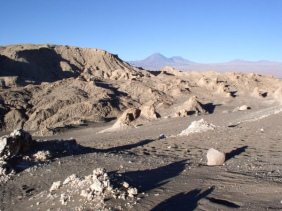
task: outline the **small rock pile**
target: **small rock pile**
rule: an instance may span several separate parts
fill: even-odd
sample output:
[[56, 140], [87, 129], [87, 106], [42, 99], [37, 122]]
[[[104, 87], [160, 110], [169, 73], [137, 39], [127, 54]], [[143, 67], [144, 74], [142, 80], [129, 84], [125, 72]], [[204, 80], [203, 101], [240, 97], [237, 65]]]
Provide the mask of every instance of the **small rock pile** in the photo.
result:
[[95, 202], [95, 204], [103, 204], [105, 200], [111, 198], [116, 199], [120, 199], [125, 200], [129, 198], [134, 198], [138, 194], [138, 190], [135, 188], [130, 186], [127, 182], [123, 181], [111, 180], [108, 174], [104, 168], [97, 168], [93, 170], [93, 173], [83, 178], [80, 178], [74, 174], [67, 177], [63, 182], [59, 181], [54, 182], [50, 188], [49, 193], [50, 191], [49, 198], [58, 198], [62, 205], [66, 205], [74, 198], [78, 196], [82, 197], [85, 201], [87, 203]]
[[198, 133], [205, 132], [210, 130], [214, 130], [216, 126], [212, 124], [210, 124], [203, 119], [200, 120], [196, 121], [193, 121], [186, 129], [182, 131], [179, 135], [180, 136], [188, 135], [194, 133]]

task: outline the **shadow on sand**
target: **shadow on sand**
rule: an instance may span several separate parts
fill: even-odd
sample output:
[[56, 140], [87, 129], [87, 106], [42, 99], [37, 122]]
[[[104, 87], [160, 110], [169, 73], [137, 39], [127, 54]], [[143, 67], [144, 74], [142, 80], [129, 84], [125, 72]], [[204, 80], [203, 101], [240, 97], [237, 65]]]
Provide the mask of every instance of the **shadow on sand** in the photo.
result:
[[231, 159], [232, 158], [233, 158], [238, 155], [240, 155], [240, 154], [245, 152], [248, 147], [249, 146], [244, 146], [239, 148], [238, 148], [229, 152], [230, 153], [226, 153], [226, 161]]
[[203, 104], [203, 108], [210, 114], [214, 113], [214, 111], [217, 106], [221, 106], [223, 104], [217, 104], [209, 103], [205, 103], [207, 104]]
[[198, 207], [198, 203], [201, 199], [205, 198], [206, 199], [210, 202], [214, 204], [223, 206], [227, 208], [228, 209], [236, 208], [240, 208], [240, 206], [232, 202], [226, 200], [213, 198], [214, 197], [208, 197], [208, 195], [212, 193], [216, 187], [212, 187], [204, 191], [201, 191], [201, 189], [195, 189], [186, 193], [185, 192], [179, 193], [162, 202], [153, 208], [152, 211], [161, 211], [165, 210], [166, 211], [181, 210], [190, 211], [194, 210]]
[[142, 140], [136, 143], [120, 146], [108, 148], [106, 149], [95, 149], [94, 148], [95, 152], [106, 153], [117, 153], [128, 150], [141, 146], [143, 146], [150, 143], [154, 141], [153, 139], [144, 139], [146, 140]]
[[126, 181], [133, 186], [138, 188], [139, 192], [145, 192], [162, 186], [169, 182], [170, 179], [175, 177], [179, 175], [185, 168], [186, 163], [187, 165], [187, 160], [181, 160], [158, 168], [145, 170], [136, 171], [132, 171], [126, 172], [121, 174], [122, 179]]
[[206, 197], [211, 193], [214, 191], [214, 187], [212, 187], [202, 192], [201, 189], [195, 189], [186, 193], [184, 192], [177, 194], [166, 200], [162, 202], [153, 208], [152, 211], [161, 211], [166, 210], [164, 211], [183, 210], [188, 211], [196, 209], [198, 205], [198, 203], [201, 199]]
[[[136, 143], [104, 149], [98, 149], [89, 147], [85, 147], [77, 143], [75, 139], [71, 139], [67, 140], [56, 140], [38, 141], [33, 145], [32, 149], [25, 153], [21, 155], [12, 158], [7, 161], [8, 169], [15, 170], [16, 172], [20, 172], [26, 169], [36, 165], [41, 162], [36, 160], [32, 159], [33, 155], [40, 151], [49, 151], [51, 157], [45, 161], [42, 161], [41, 163], [47, 162], [51, 162], [58, 158], [70, 156], [80, 155], [92, 153], [121, 153], [131, 149], [151, 143], [153, 140], [150, 139], [142, 140]], [[24, 159], [25, 156], [32, 158], [30, 159]]]

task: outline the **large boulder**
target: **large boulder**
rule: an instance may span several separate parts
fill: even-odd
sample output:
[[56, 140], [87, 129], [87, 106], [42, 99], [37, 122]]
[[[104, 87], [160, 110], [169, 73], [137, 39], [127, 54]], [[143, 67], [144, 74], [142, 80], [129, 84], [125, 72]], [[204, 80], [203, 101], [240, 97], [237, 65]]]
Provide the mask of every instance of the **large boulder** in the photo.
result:
[[225, 161], [225, 153], [224, 153], [212, 148], [210, 148], [207, 153], [207, 164], [208, 166], [212, 166], [223, 165]]
[[17, 155], [30, 149], [30, 148], [33, 143], [32, 137], [29, 133], [24, 131], [25, 130], [14, 130], [10, 135], [2, 136], [0, 139], [0, 158], [3, 160], [5, 160], [13, 157]]

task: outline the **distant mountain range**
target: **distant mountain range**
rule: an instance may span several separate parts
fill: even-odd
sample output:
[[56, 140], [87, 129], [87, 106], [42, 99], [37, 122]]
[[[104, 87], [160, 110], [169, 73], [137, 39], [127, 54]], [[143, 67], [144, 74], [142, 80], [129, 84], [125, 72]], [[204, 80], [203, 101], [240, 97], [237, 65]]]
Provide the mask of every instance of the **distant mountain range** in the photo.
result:
[[155, 53], [148, 57], [143, 60], [135, 61], [129, 61], [130, 64], [137, 67], [141, 67], [145, 69], [152, 70], [159, 70], [165, 66], [171, 66], [177, 69], [185, 71], [217, 71], [224, 72], [228, 71], [237, 72], [253, 72], [268, 75], [272, 75], [277, 77], [282, 78], [282, 62], [276, 62], [263, 60], [259, 61], [255, 61], [235, 60], [229, 62], [221, 63], [197, 63], [183, 58], [178, 56], [168, 58], [163, 55], [159, 53]]

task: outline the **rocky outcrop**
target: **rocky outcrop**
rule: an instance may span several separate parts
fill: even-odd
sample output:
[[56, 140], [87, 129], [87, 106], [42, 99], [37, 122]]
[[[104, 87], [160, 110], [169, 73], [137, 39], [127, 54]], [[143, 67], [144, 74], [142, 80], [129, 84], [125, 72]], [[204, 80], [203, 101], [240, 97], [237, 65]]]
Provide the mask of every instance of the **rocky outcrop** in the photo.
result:
[[[282, 85], [280, 80], [269, 77], [265, 77], [255, 74], [201, 72], [182, 72], [170, 67], [166, 67], [160, 72], [149, 72], [131, 66], [114, 55], [102, 50], [95, 49], [53, 45], [14, 45], [0, 47], [0, 130], [8, 132], [20, 128], [38, 135], [52, 135], [59, 132], [65, 128], [82, 126], [92, 122], [104, 122], [110, 119], [119, 117], [127, 108], [137, 108], [141, 110], [140, 118], [129, 123], [129, 125], [142, 124], [147, 121], [155, 120], [159, 117], [186, 116], [193, 114], [203, 114], [213, 111], [215, 105], [204, 104], [198, 99], [202, 99], [206, 102], [214, 102], [214, 97], [223, 99], [218, 102], [232, 101], [233, 98], [224, 99], [228, 96], [238, 96], [243, 95], [248, 96], [256, 90], [255, 96], [269, 96], [280, 102], [281, 91], [276, 91]], [[184, 103], [182, 99], [187, 99], [187, 95], [191, 96], [196, 95], [200, 98], [192, 97]], [[117, 122], [118, 128], [128, 124]]]
[[141, 112], [141, 110], [137, 108], [130, 108], [126, 110], [123, 113], [111, 127], [107, 129], [100, 131], [100, 133], [109, 132], [110, 132], [122, 129], [127, 128], [127, 127], [132, 125], [132, 122], [136, 121], [140, 116]]
[[141, 109], [141, 116], [145, 118], [146, 119], [153, 120], [159, 118], [160, 118], [160, 114], [156, 111], [155, 106], [152, 104], [146, 104], [142, 106], [141, 105], [140, 111]]
[[177, 113], [176, 111], [175, 116], [183, 117], [195, 114], [204, 114], [209, 112], [204, 108], [204, 105], [200, 102], [196, 96], [192, 96], [189, 100], [185, 101], [182, 105], [177, 108]]
[[30, 149], [30, 148], [34, 142], [33, 141], [31, 135], [23, 130], [14, 130], [10, 135], [2, 136], [0, 139], [0, 157], [2, 160], [6, 160], [15, 156], [21, 153], [25, 152]]
[[142, 74], [125, 62], [119, 59], [117, 55], [111, 54], [105, 51], [93, 48], [82, 48], [66, 46], [52, 45], [13, 45], [0, 48], [0, 77], [5, 77], [5, 85], [15, 85], [15, 84], [7, 83], [8, 78], [18, 77], [13, 83], [24, 84], [28, 84], [33, 83], [38, 84], [42, 82], [52, 82], [66, 78], [72, 77], [76, 77], [83, 73], [98, 77], [102, 79], [110, 79], [114, 80], [121, 79], [127, 79], [140, 77]]

